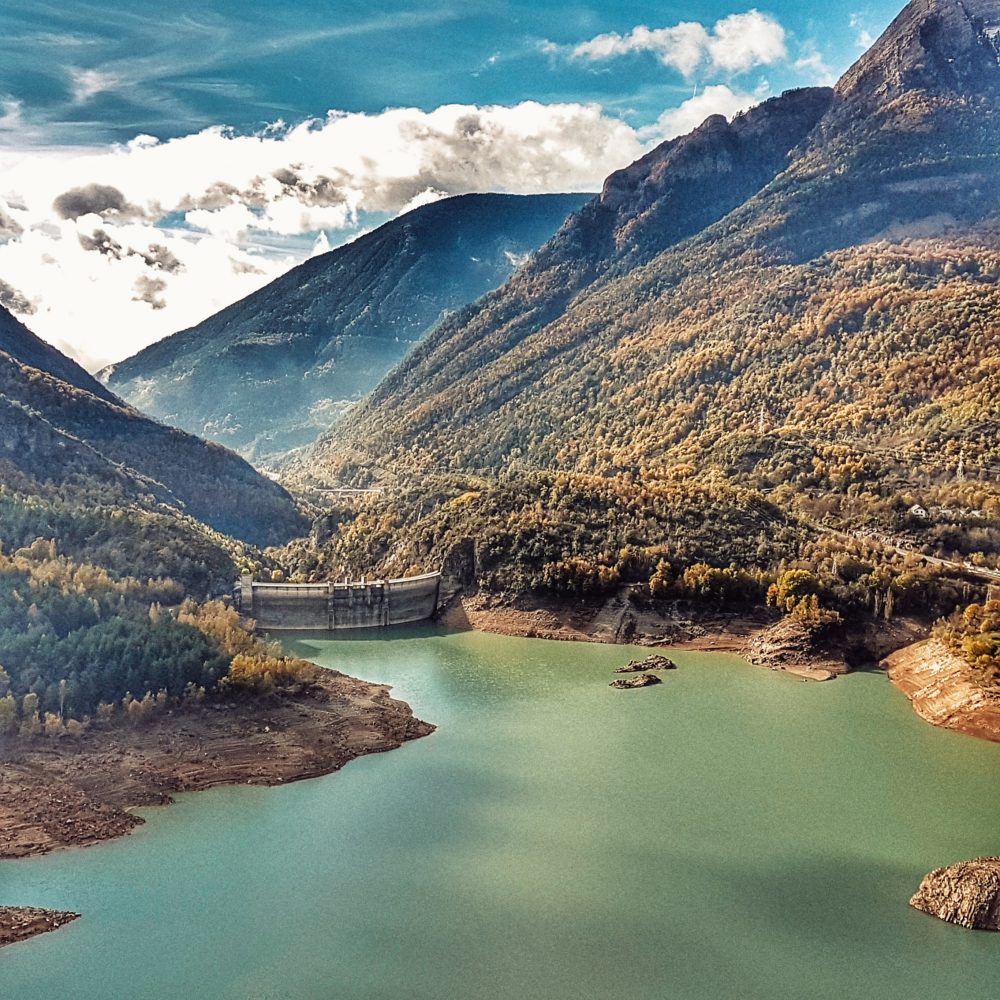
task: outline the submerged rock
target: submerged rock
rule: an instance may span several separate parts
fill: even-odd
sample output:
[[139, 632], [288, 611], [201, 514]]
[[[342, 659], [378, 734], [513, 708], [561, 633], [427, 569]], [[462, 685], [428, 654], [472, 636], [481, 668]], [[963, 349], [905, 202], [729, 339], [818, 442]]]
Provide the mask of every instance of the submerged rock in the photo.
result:
[[658, 671], [676, 669], [676, 664], [668, 658], [658, 654], [653, 654], [641, 661], [632, 661], [627, 665], [616, 668], [615, 672], [620, 674], [635, 673], [641, 673], [647, 671], [654, 670]]
[[644, 673], [633, 677], [627, 678], [622, 678], [611, 682], [609, 686], [615, 689], [628, 689], [641, 688], [661, 683], [661, 679], [653, 674]]
[[1000, 931], [1000, 857], [985, 857], [955, 864], [932, 872], [924, 878], [917, 892], [910, 900], [910, 905], [935, 917], [966, 928]]

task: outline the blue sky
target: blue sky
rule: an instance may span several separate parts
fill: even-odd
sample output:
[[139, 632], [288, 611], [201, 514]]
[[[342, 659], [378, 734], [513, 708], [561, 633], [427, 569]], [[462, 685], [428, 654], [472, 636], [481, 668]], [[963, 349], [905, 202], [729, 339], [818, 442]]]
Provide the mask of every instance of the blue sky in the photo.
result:
[[321, 252], [425, 201], [469, 191], [543, 192], [598, 189], [607, 174], [718, 112], [728, 117], [786, 88], [833, 83], [898, 13], [897, 2], [830, 0], [825, 5], [692, 0], [688, 2], [571, 4], [551, 0], [418, 4], [410, 0], [272, 1], [116, 0], [0, 0], [0, 303], [90, 368], [120, 359], [248, 294], [312, 253]]
[[[668, 3], [481, 2], [443, 3], [271, 0], [267, 3], [139, 0], [49, 3], [32, 0], [4, 0], [0, 14], [0, 96], [21, 102], [25, 123], [40, 127], [45, 138], [65, 142], [125, 140], [142, 131], [164, 139], [220, 122], [247, 130], [278, 119], [293, 120], [324, 114], [329, 108], [373, 112], [392, 106], [413, 106], [428, 110], [445, 103], [510, 104], [522, 101], [597, 101], [641, 126], [691, 93], [693, 84], [646, 53], [598, 64], [545, 55], [543, 42], [572, 46], [603, 33], [697, 21], [707, 24], [752, 6], [703, 0]], [[774, 91], [811, 81], [793, 65], [801, 54], [817, 53], [834, 74], [841, 72], [860, 54], [859, 37], [878, 34], [898, 11], [899, 3], [833, 0], [822, 5], [782, 2], [759, 5], [789, 31], [790, 60], [743, 74], [713, 74], [713, 78], [767, 80]]]

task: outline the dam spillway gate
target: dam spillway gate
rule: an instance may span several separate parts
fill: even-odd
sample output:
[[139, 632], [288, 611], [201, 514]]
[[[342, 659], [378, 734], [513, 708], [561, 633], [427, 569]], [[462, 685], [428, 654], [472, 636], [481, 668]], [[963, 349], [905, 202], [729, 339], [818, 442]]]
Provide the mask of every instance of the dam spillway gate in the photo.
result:
[[386, 627], [428, 620], [436, 612], [439, 602], [441, 574], [437, 572], [402, 579], [353, 582], [298, 584], [255, 581], [250, 577], [243, 577], [234, 589], [234, 600], [241, 615], [256, 622], [259, 628], [303, 630], [331, 630]]

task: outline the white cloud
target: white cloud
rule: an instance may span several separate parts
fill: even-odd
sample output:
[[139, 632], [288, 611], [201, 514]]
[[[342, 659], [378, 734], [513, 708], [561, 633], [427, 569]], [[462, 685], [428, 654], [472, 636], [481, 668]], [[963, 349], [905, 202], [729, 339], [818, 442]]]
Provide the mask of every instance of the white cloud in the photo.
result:
[[861, 49], [867, 50], [873, 45], [876, 39], [868, 29], [864, 27], [863, 23], [862, 16], [858, 14], [850, 14], [850, 26], [856, 33], [856, 38], [857, 46]]
[[310, 257], [315, 257], [329, 252], [332, 248], [328, 238], [325, 232], [321, 231], [316, 238], [310, 253]]
[[744, 14], [733, 14], [717, 22], [708, 43], [708, 53], [713, 66], [733, 73], [746, 71], [758, 66], [774, 64], [787, 56], [785, 29], [773, 18], [754, 9]]
[[736, 92], [723, 84], [708, 87], [676, 108], [668, 110], [661, 115], [655, 125], [641, 131], [642, 137], [660, 141], [688, 133], [713, 115], [722, 115], [729, 119], [759, 103], [762, 95]]
[[686, 76], [691, 76], [704, 61], [709, 51], [710, 35], [702, 25], [696, 22], [683, 22], [672, 27], [653, 29], [640, 25], [624, 36], [617, 33], [603, 34], [576, 46], [572, 52], [573, 57], [597, 61], [633, 53], [654, 52], [663, 64], [677, 70]]
[[250, 293], [312, 252], [319, 230], [340, 231], [345, 239], [356, 234], [366, 213], [392, 215], [436, 198], [473, 191], [525, 193], [599, 189], [604, 177], [642, 154], [646, 137], [595, 105], [523, 103], [512, 107], [445, 106], [432, 111], [393, 109], [373, 115], [339, 112], [290, 127], [276, 125], [257, 135], [237, 135], [219, 126], [165, 142], [141, 135], [125, 145], [88, 149], [69, 147], [0, 152], [0, 213], [8, 238], [0, 243], [0, 277], [35, 311], [28, 320], [33, 329], [92, 367], [122, 358]]
[[95, 69], [84, 69], [70, 68], [68, 72], [70, 76], [72, 93], [74, 102], [81, 104], [100, 93], [114, 90], [121, 82], [116, 74]]
[[795, 69], [809, 78], [811, 82], [821, 86], [832, 86], [836, 83], [838, 75], [827, 63], [815, 42], [808, 39], [801, 47], [797, 58], [794, 64]]
[[[600, 61], [629, 54], [647, 52], [655, 54], [663, 64], [690, 78], [700, 70], [730, 73], [739, 73], [764, 65], [770, 65], [787, 57], [786, 32], [782, 25], [772, 17], [753, 9], [745, 13], [732, 14], [716, 22], [710, 31], [699, 22], [682, 22], [671, 27], [655, 28], [639, 25], [624, 35], [615, 32], [599, 35], [572, 48], [569, 53], [573, 58]], [[548, 42], [542, 49], [550, 53], [560, 49]]]

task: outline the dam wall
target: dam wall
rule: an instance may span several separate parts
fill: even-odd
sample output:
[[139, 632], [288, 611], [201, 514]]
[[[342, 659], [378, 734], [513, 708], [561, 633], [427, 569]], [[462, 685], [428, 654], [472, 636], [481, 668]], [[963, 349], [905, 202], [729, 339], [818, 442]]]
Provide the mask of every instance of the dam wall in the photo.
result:
[[384, 627], [422, 621], [430, 618], [438, 608], [441, 573], [432, 573], [403, 579], [336, 583], [300, 584], [258, 582], [244, 576], [234, 591], [234, 600], [242, 616], [255, 620], [259, 628], [302, 630], [331, 630]]

